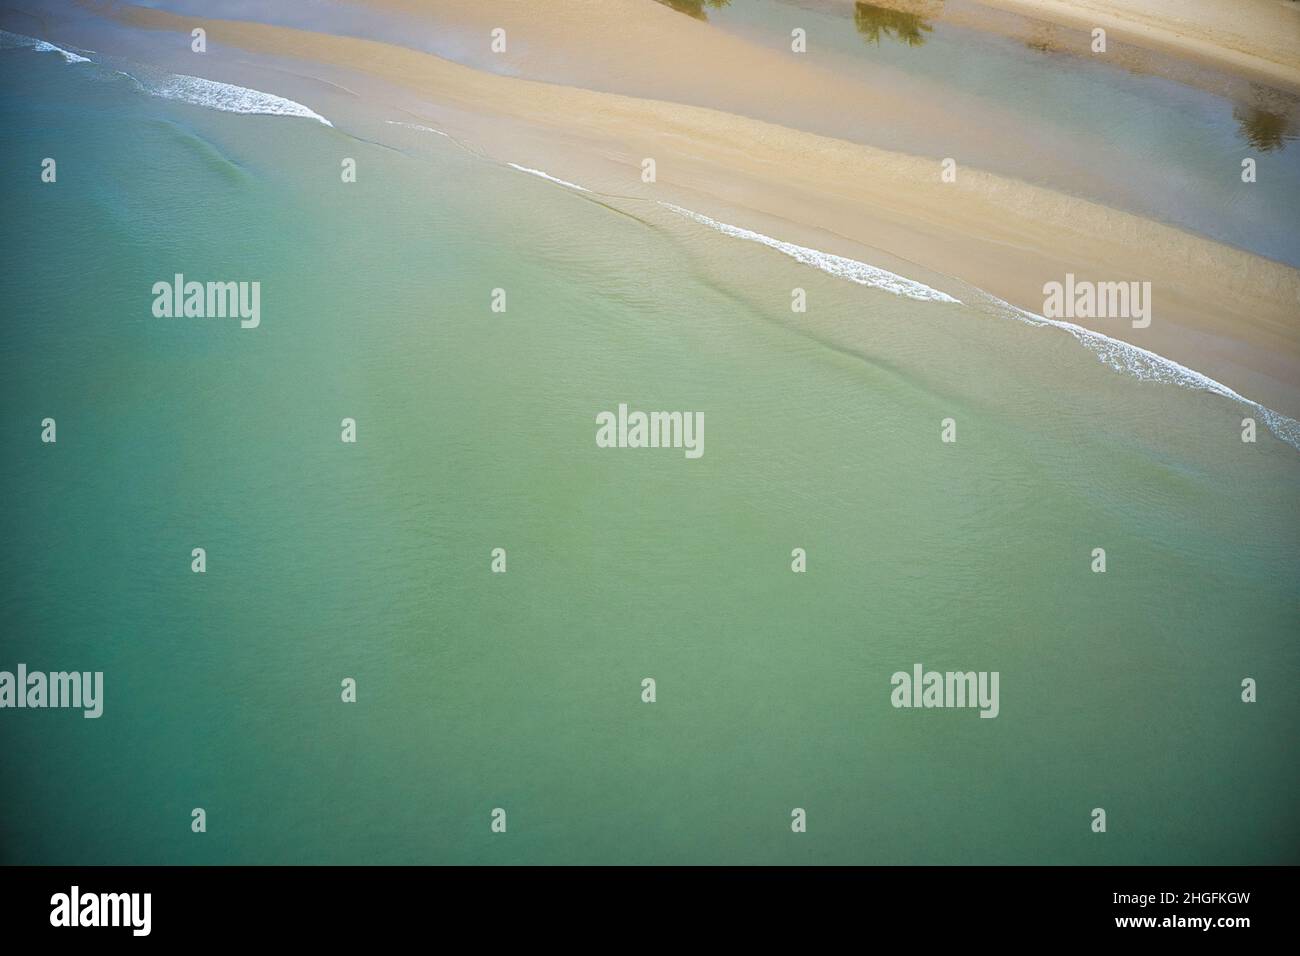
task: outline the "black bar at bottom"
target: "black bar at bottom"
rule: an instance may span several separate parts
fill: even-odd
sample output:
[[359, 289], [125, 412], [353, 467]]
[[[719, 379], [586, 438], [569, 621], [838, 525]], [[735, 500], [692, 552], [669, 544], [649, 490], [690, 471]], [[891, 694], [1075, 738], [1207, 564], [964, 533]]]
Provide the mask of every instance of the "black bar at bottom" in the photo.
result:
[[433, 929], [462, 929], [496, 939], [522, 932], [536, 942], [554, 935], [614, 932], [617, 938], [669, 941], [662, 933], [690, 928], [693, 935], [724, 933], [730, 938], [817, 935], [840, 924], [863, 939], [904, 933], [925, 944], [951, 938], [980, 940], [1088, 937], [1227, 943], [1286, 930], [1295, 874], [1293, 868], [1015, 868], [932, 868], [908, 867], [792, 869], [672, 868], [572, 868], [134, 867], [12, 867], [1, 869], [0, 917], [5, 939], [65, 936], [83, 943], [153, 939], [173, 943], [283, 939], [297, 942], [390, 939]]

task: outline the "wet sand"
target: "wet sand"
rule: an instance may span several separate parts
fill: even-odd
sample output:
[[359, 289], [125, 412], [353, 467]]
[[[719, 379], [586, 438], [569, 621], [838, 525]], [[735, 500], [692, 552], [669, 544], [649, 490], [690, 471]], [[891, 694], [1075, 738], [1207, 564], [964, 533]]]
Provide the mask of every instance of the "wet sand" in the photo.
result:
[[989, 6], [1014, 10], [1038, 18], [1089, 30], [1098, 26], [1128, 41], [1222, 65], [1295, 89], [1300, 89], [1300, 5], [1284, 0], [1068, 0], [978, 0]]

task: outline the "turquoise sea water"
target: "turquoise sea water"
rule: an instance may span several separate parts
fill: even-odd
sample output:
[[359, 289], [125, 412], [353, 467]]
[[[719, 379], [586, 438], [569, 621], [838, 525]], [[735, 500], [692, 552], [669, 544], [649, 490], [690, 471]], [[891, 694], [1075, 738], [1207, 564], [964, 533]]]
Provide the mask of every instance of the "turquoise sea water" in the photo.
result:
[[[960, 305], [917, 301], [846, 281], [646, 203], [586, 195], [476, 157], [445, 138], [309, 104], [334, 122], [224, 112], [146, 94], [128, 78], [48, 52], [0, 50], [0, 148], [6, 163], [0, 393], [2, 668], [103, 670], [104, 716], [55, 709], [0, 711], [0, 859], [9, 863], [990, 863], [1297, 863], [1296, 764], [1300, 453], [1261, 424], [1256, 445], [1239, 441], [1244, 406], [1213, 394], [1119, 372], [1063, 331], [1016, 322], [967, 289]], [[260, 328], [225, 319], [155, 319], [151, 286], [176, 274], [262, 282]], [[932, 669], [999, 671], [1001, 714], [892, 708], [890, 676], [919, 662]], [[705, 454], [596, 447], [594, 416], [618, 405], [705, 413]], [[58, 157], [57, 184], [38, 178], [44, 156]], [[207, 549], [207, 574], [190, 573], [191, 548]], [[340, 182], [340, 158], [357, 159], [358, 182]], [[1089, 831], [1094, 806], [1108, 810], [1108, 833]], [[1259, 702], [1240, 702], [1242, 678], [1258, 680]], [[807, 289], [808, 313], [789, 311], [793, 287]], [[57, 419], [58, 443], [40, 442], [42, 418]], [[807, 809], [808, 833], [790, 832], [793, 807]], [[495, 547], [508, 549], [508, 573], [490, 573]], [[794, 547], [807, 549], [808, 573], [790, 573]], [[342, 418], [357, 420], [358, 443], [340, 442]], [[1107, 549], [1107, 573], [1089, 571], [1094, 546]], [[340, 702], [342, 678], [357, 679], [357, 703]], [[494, 807], [508, 811], [508, 833], [490, 832]], [[190, 832], [192, 808], [207, 810], [207, 833]], [[942, 419], [957, 421], [957, 443], [940, 442]], [[492, 289], [507, 290], [506, 313], [489, 310]], [[640, 702], [644, 677], [657, 680], [657, 702]]]

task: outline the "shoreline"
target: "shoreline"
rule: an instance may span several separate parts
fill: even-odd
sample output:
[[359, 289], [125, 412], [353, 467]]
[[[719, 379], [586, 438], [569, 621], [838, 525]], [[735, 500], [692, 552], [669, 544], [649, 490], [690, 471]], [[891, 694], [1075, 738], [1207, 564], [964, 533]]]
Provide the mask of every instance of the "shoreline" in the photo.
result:
[[1300, 91], [1300, 4], [1289, 4], [1267, 0], [1241, 0], [1229, 5], [1209, 0], [1144, 0], [1147, 9], [1138, 9], [1133, 0], [975, 0], [982, 5], [1086, 31], [1099, 26], [1120, 40], [1213, 64], [1285, 86], [1292, 91]]
[[[1130, 330], [1126, 320], [1080, 320], [1080, 325], [1190, 368], [1281, 414], [1300, 419], [1300, 327], [1294, 318], [1300, 301], [1300, 271], [1149, 220], [1004, 177], [964, 168], [956, 183], [941, 183], [935, 161], [885, 151], [714, 110], [502, 76], [385, 43], [241, 22], [185, 17], [129, 6], [116, 15], [136, 27], [187, 32], [198, 23], [208, 28], [210, 42], [305, 62], [417, 95], [423, 112], [403, 111], [470, 144], [500, 164], [517, 164], [602, 192], [671, 203], [737, 227], [874, 265], [940, 287], [947, 276], [1037, 315], [1043, 313], [1042, 285], [1070, 274], [1095, 281], [1152, 281], [1155, 291], [1155, 321], [1145, 331]], [[659, 180], [651, 186], [639, 181], [642, 157], [655, 157]]]

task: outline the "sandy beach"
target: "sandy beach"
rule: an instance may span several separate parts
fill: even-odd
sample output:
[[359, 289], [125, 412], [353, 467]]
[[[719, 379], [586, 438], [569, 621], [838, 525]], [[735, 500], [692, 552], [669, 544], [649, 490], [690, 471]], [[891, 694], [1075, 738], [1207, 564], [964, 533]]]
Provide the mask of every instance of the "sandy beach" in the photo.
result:
[[1225, 66], [1295, 88], [1300, 88], [1300, 4], [1282, 0], [1243, 0], [1234, 4], [1217, 0], [979, 0], [982, 3], [1089, 30], [1098, 26], [1127, 41], [1175, 52]]
[[[1044, 284], [1071, 274], [1096, 281], [1151, 281], [1155, 320], [1143, 331], [1112, 320], [1079, 323], [1171, 358], [1288, 415], [1300, 415], [1300, 272], [1282, 265], [1130, 214], [974, 169], [961, 169], [955, 183], [944, 183], [936, 160], [889, 152], [728, 112], [674, 102], [686, 84], [733, 78], [731, 86], [709, 86], [726, 97], [777, 98], [792, 112], [824, 95], [834, 78], [805, 61], [710, 34], [708, 26], [655, 4], [606, 0], [539, 12], [532, 4], [440, 4], [439, 15], [486, 34], [498, 19], [526, 41], [527, 51], [513, 67], [523, 73], [540, 58], [553, 57], [595, 74], [608, 69], [657, 96], [634, 97], [487, 72], [393, 45], [250, 23], [195, 19], [137, 7], [120, 7], [117, 15], [138, 26], [186, 32], [202, 23], [213, 42], [375, 78], [418, 95], [429, 106], [423, 120], [472, 144], [500, 162], [518, 163], [597, 190], [674, 202], [727, 222], [943, 284], [942, 276], [955, 277], [1031, 312], [1042, 312]], [[647, 156], [657, 160], [657, 183], [640, 182], [640, 162]], [[637, 30], [615, 29], [635, 15]]]

